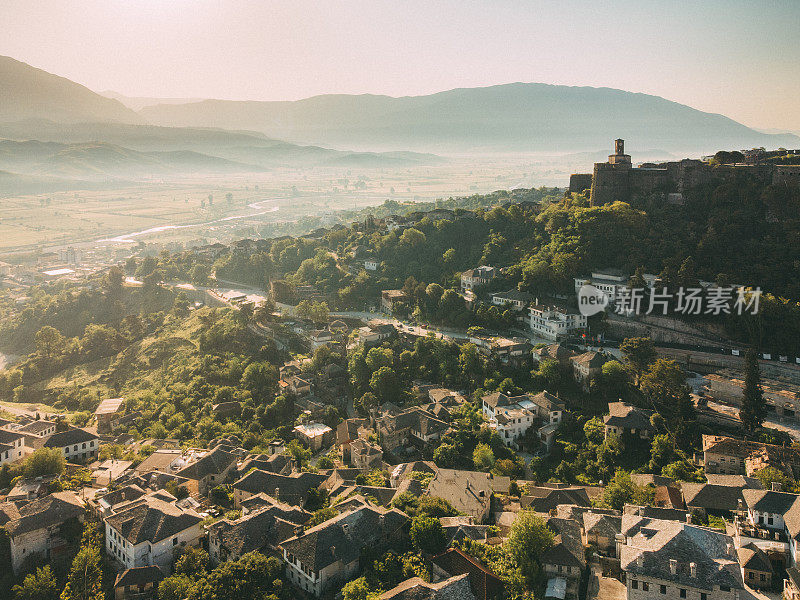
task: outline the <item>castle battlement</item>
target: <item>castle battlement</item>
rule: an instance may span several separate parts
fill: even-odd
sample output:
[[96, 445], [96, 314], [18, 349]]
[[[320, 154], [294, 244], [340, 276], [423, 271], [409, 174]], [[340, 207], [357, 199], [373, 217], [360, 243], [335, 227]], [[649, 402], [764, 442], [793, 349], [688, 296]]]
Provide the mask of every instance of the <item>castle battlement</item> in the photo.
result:
[[592, 174], [571, 174], [569, 191], [576, 194], [590, 189], [591, 206], [600, 206], [618, 201], [630, 202], [633, 197], [658, 194], [666, 201], [679, 204], [684, 203], [684, 194], [718, 178], [732, 177], [744, 171], [773, 184], [800, 185], [800, 165], [778, 165], [771, 163], [755, 164], [713, 165], [709, 162], [695, 159], [689, 159], [660, 163], [644, 163], [634, 168], [630, 156], [624, 152], [624, 140], [618, 138], [615, 142], [615, 153], [610, 155], [607, 162], [595, 163]]

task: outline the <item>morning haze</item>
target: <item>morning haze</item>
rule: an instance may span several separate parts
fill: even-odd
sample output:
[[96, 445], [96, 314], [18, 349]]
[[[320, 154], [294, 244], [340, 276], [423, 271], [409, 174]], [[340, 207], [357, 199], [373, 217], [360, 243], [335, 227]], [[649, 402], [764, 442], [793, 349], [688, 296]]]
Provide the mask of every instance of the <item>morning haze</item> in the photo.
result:
[[800, 600], [800, 68], [797, 53], [800, 1], [688, 0], [0, 0], [0, 600]]

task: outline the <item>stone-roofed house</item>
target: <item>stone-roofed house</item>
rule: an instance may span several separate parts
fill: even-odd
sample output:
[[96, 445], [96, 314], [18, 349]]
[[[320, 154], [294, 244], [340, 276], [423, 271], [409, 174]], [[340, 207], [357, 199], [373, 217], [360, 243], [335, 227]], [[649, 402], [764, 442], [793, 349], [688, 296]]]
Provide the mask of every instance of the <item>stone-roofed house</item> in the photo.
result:
[[619, 541], [619, 552], [621, 568], [625, 575], [628, 600], [642, 600], [664, 595], [669, 598], [683, 597], [692, 599], [719, 600], [736, 600], [744, 588], [739, 560], [731, 537], [709, 529], [678, 522], [623, 515], [622, 531]]
[[361, 439], [356, 439], [350, 443], [350, 463], [356, 468], [370, 470], [382, 468], [382, 461], [383, 453], [381, 448], [377, 444], [373, 444]]
[[114, 600], [151, 600], [156, 598], [158, 587], [164, 576], [163, 572], [156, 566], [151, 565], [126, 569], [117, 575], [114, 584]]
[[308, 498], [310, 490], [318, 487], [328, 476], [323, 474], [304, 472], [291, 475], [282, 475], [256, 469], [251, 471], [232, 484], [236, 509], [244, 499], [262, 492], [282, 502], [296, 506], [304, 506]]
[[178, 554], [190, 546], [198, 546], [203, 536], [202, 517], [193, 510], [180, 508], [172, 501], [168, 501], [169, 495], [160, 497], [158, 493], [154, 493], [117, 507], [113, 514], [105, 518], [106, 548], [107, 553], [126, 568], [156, 565], [166, 573], [170, 573], [175, 559]]
[[113, 431], [115, 427], [115, 421], [121, 416], [124, 411], [124, 399], [120, 398], [102, 400], [93, 414], [96, 420], [98, 433], [109, 433]]
[[234, 521], [223, 519], [212, 524], [208, 529], [208, 540], [210, 557], [213, 564], [237, 560], [250, 551], [267, 552], [279, 556], [278, 547], [282, 542], [297, 535], [302, 532], [302, 525], [295, 524], [280, 517], [280, 510], [275, 507], [266, 507], [250, 513]]
[[654, 428], [651, 423], [650, 419], [654, 411], [640, 408], [621, 401], [619, 402], [608, 402], [609, 414], [603, 417], [606, 438], [610, 434], [615, 434], [621, 436], [629, 436], [642, 439], [651, 439], [654, 432]]
[[477, 523], [483, 523], [488, 516], [491, 505], [491, 498], [494, 491], [507, 492], [510, 482], [508, 477], [496, 476], [490, 473], [444, 469], [438, 469], [427, 488], [426, 495], [441, 498], [447, 501], [459, 512], [474, 517]]
[[65, 458], [69, 462], [84, 462], [93, 460], [97, 458], [99, 450], [99, 439], [98, 435], [88, 430], [69, 426], [65, 431], [57, 432], [46, 438], [42, 438], [41, 442], [34, 447], [55, 448], [61, 450]]
[[133, 470], [138, 474], [145, 475], [154, 471], [164, 472], [168, 472], [172, 469], [173, 465], [177, 465], [183, 455], [182, 449], [169, 449], [165, 448], [159, 449], [153, 452], [138, 465]]
[[737, 510], [744, 498], [743, 491], [747, 489], [761, 489], [761, 483], [757, 479], [747, 478], [736, 478], [722, 481], [710, 479], [708, 483], [682, 482], [681, 489], [687, 510], [702, 509], [708, 514], [725, 515]]
[[26, 452], [26, 437], [21, 431], [11, 431], [4, 429], [0, 429], [0, 465], [14, 462], [23, 458]]
[[768, 556], [755, 544], [751, 542], [742, 546], [738, 550], [738, 556], [744, 582], [750, 587], [756, 589], [771, 589], [773, 584], [774, 570]]
[[245, 474], [252, 469], [257, 469], [274, 473], [286, 475], [290, 474], [294, 471], [295, 462], [291, 454], [277, 453], [275, 454], [261, 454], [248, 456], [242, 463], [238, 470], [240, 475]]
[[84, 521], [85, 507], [83, 502], [72, 490], [54, 493], [32, 501], [19, 507], [12, 503], [0, 504], [0, 520], [9, 538], [11, 557], [11, 566], [15, 574], [19, 572], [26, 559], [32, 556], [38, 556], [47, 561], [64, 551], [68, 542], [61, 535], [61, 529], [69, 521]]
[[411, 578], [402, 582], [395, 587], [380, 595], [380, 600], [477, 600], [470, 586], [469, 574], [454, 576], [436, 583], [429, 583], [418, 577]]
[[603, 554], [612, 556], [616, 556], [616, 536], [621, 533], [621, 527], [622, 519], [621, 515], [598, 514], [592, 511], [588, 511], [583, 514], [583, 527], [587, 545], [593, 545]]
[[309, 593], [318, 597], [333, 586], [353, 578], [358, 574], [361, 549], [366, 546], [378, 553], [407, 539], [408, 516], [396, 509], [386, 510], [376, 507], [364, 506], [344, 513], [309, 529], [305, 533], [282, 542], [283, 559], [287, 566], [287, 577], [292, 584]]
[[558, 486], [554, 487], [532, 486], [527, 486], [523, 495], [520, 499], [520, 506], [524, 509], [529, 509], [541, 514], [548, 514], [552, 511], [557, 510], [558, 505], [567, 504], [587, 507], [592, 505], [586, 488], [577, 486], [563, 487]]
[[136, 500], [146, 495], [146, 491], [138, 485], [134, 484], [129, 484], [101, 494], [96, 494], [92, 502], [96, 507], [97, 512], [101, 518], [108, 516], [113, 513], [116, 506]]
[[462, 291], [471, 291], [477, 286], [483, 285], [488, 283], [498, 275], [499, 271], [495, 267], [487, 266], [479, 266], [479, 267], [462, 272], [460, 278]]
[[443, 553], [431, 558], [432, 578], [434, 582], [443, 581], [455, 576], [468, 574], [472, 591], [478, 600], [498, 600], [503, 597], [504, 589], [504, 583], [495, 573], [475, 558], [457, 548], [450, 548]]
[[264, 493], [260, 493], [243, 500], [240, 504], [242, 515], [246, 515], [257, 512], [265, 508], [269, 508], [274, 515], [284, 520], [297, 525], [303, 525], [312, 517], [311, 513], [299, 507], [280, 502]]
[[612, 357], [602, 352], [593, 351], [589, 351], [573, 357], [570, 360], [573, 366], [573, 375], [576, 382], [582, 386], [584, 390], [588, 390], [591, 381], [599, 376], [602, 372], [602, 368], [604, 364], [612, 360]]
[[553, 344], [543, 345], [532, 350], [532, 356], [535, 362], [539, 362], [548, 359], [557, 361], [561, 366], [566, 366], [570, 364], [570, 359], [576, 354], [561, 343], [554, 343]]
[[553, 544], [541, 556], [541, 561], [544, 572], [549, 580], [562, 579], [566, 582], [565, 590], [566, 590], [565, 598], [577, 599], [580, 581], [586, 568], [586, 561], [580, 526], [575, 520], [554, 517], [547, 520], [547, 525], [554, 535]]
[[236, 473], [237, 461], [237, 456], [219, 446], [207, 452], [181, 469], [175, 474], [188, 480], [187, 486], [191, 494], [205, 496], [211, 488], [226, 482], [231, 474]]

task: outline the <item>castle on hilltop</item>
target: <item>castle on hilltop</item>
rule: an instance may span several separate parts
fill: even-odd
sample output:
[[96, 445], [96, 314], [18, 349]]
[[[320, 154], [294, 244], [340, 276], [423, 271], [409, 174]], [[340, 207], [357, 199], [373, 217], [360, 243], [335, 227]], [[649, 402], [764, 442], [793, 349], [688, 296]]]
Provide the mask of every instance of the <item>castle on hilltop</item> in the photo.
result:
[[747, 172], [761, 179], [766, 183], [800, 185], [800, 165], [752, 164], [736, 164], [714, 165], [710, 161], [691, 159], [660, 163], [644, 163], [634, 168], [630, 156], [624, 151], [624, 140], [618, 138], [615, 142], [615, 153], [609, 156], [607, 162], [595, 163], [593, 174], [573, 174], [570, 178], [569, 192], [574, 193], [590, 190], [591, 206], [600, 206], [618, 201], [630, 202], [633, 197], [659, 194], [666, 201], [677, 204], [684, 204], [684, 194], [718, 178], [732, 178], [736, 173]]

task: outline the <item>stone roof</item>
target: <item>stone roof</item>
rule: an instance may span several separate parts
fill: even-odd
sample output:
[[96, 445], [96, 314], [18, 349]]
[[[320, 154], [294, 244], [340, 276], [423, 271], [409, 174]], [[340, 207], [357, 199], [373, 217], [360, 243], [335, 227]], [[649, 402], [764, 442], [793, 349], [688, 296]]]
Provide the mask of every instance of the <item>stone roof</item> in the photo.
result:
[[6, 522], [4, 526], [8, 534], [13, 537], [38, 530], [59, 525], [71, 518], [77, 518], [84, 514], [85, 509], [83, 503], [74, 492], [65, 491], [51, 494], [42, 498], [34, 500], [15, 511], [9, 509], [7, 514], [4, 507], [3, 512], [10, 516], [16, 516], [13, 520]]
[[126, 569], [117, 575], [114, 586], [114, 588], [143, 585], [150, 583], [156, 584], [164, 579], [164, 575], [158, 566], [153, 565], [147, 566], [137, 567]]
[[264, 493], [260, 493], [249, 497], [241, 501], [240, 505], [244, 513], [256, 512], [267, 509], [275, 516], [291, 523], [301, 525], [307, 522], [311, 517], [311, 513], [299, 507], [280, 502]]
[[[630, 515], [623, 515], [622, 533], [627, 536], [626, 544], [622, 546], [620, 554], [621, 569], [629, 576], [650, 577], [684, 586], [712, 591], [716, 586], [728, 586], [734, 589], [744, 589], [739, 562], [731, 537], [709, 529], [678, 522], [646, 518]], [[675, 573], [670, 569], [672, 560], [677, 561]], [[696, 573], [692, 576], [692, 563]]]
[[64, 431], [55, 433], [45, 440], [42, 446], [50, 448], [57, 448], [64, 447], [94, 440], [98, 440], [97, 434], [92, 433], [84, 429], [72, 427]]
[[683, 482], [681, 487], [685, 502], [687, 507], [698, 507], [713, 511], [732, 511], [737, 510], [740, 500], [744, 500], [743, 490], [748, 489], [741, 485], [732, 486], [702, 483]]
[[402, 582], [395, 587], [380, 595], [380, 600], [476, 600], [470, 586], [469, 575], [465, 574], [457, 575], [437, 583], [428, 583], [419, 577], [415, 577]]
[[129, 542], [135, 545], [147, 541], [153, 544], [168, 538], [202, 522], [202, 518], [192, 510], [182, 510], [173, 503], [151, 496], [146, 496], [129, 504], [104, 520]]
[[234, 521], [223, 519], [214, 523], [209, 529], [210, 535], [217, 537], [224, 548], [233, 555], [240, 556], [252, 551], [259, 551], [269, 546], [276, 547], [282, 542], [296, 535], [303, 527], [278, 517], [269, 507], [249, 514]]
[[484, 514], [490, 504], [493, 491], [507, 491], [510, 484], [510, 478], [474, 471], [465, 471], [450, 469], [439, 469], [429, 483], [426, 495], [438, 497], [448, 501], [458, 512]]
[[554, 343], [532, 350], [541, 358], [550, 358], [558, 361], [562, 361], [571, 358], [575, 353], [559, 343]]
[[570, 360], [574, 363], [592, 369], [598, 369], [611, 360], [609, 356], [601, 352], [589, 351], [571, 358]]
[[431, 562], [448, 574], [452, 576], [463, 574], [469, 574], [471, 590], [479, 600], [485, 600], [489, 598], [499, 598], [503, 597], [504, 583], [497, 575], [475, 558], [457, 548], [450, 548], [443, 553], [432, 558]]
[[163, 449], [155, 451], [138, 465], [134, 470], [139, 473], [147, 473], [153, 471], [164, 471], [169, 469], [171, 463], [182, 456], [182, 451], [178, 449]]
[[329, 476], [322, 474], [305, 472], [289, 475], [283, 475], [256, 469], [245, 475], [233, 484], [233, 488], [253, 494], [263, 492], [283, 502], [301, 507], [307, 499], [310, 490], [319, 486]]
[[253, 469], [257, 469], [274, 473], [278, 473], [285, 474], [285, 471], [290, 471], [294, 463], [292, 455], [279, 453], [270, 455], [262, 454], [246, 457], [238, 471], [243, 474]]
[[101, 401], [94, 413], [97, 416], [102, 415], [113, 414], [119, 411], [122, 406], [124, 402], [124, 398], [116, 398], [114, 399], [106, 399]]
[[788, 513], [797, 502], [800, 497], [796, 494], [785, 492], [780, 492], [768, 490], [759, 490], [743, 489], [742, 494], [745, 505], [749, 510], [782, 515]]
[[218, 475], [224, 472], [237, 462], [237, 458], [235, 454], [230, 453], [218, 447], [208, 452], [196, 461], [177, 471], [178, 476], [193, 480], [201, 480], [210, 475]]
[[772, 573], [773, 569], [770, 560], [762, 550], [755, 543], [749, 543], [738, 549], [739, 562], [742, 568], [750, 570]]
[[621, 533], [621, 527], [622, 517], [619, 515], [598, 514], [590, 511], [583, 514], [583, 523], [584, 529], [587, 535], [591, 534], [603, 537], [607, 537], [613, 540], [617, 534]]
[[609, 414], [604, 416], [603, 420], [606, 426], [621, 427], [619, 428], [642, 430], [653, 430], [650, 419], [654, 411], [640, 408], [623, 402], [608, 402]]
[[103, 501], [111, 507], [113, 507], [121, 503], [139, 499], [147, 493], [139, 486], [134, 484], [130, 484], [116, 489], [95, 497], [95, 501]]
[[27, 433], [35, 435], [41, 435], [42, 432], [52, 427], [56, 424], [53, 422], [41, 420], [37, 420], [20, 427], [16, 431], [23, 433]]
[[338, 561], [346, 565], [358, 560], [362, 548], [376, 545], [384, 536], [391, 535], [407, 524], [408, 516], [396, 509], [386, 510], [369, 506], [364, 506], [355, 510], [346, 512], [314, 527], [302, 534], [284, 541], [281, 546], [286, 552], [295, 556], [305, 567], [317, 572]]
[[556, 510], [559, 504], [571, 504], [581, 506], [590, 506], [591, 504], [587, 490], [582, 487], [555, 488], [545, 487], [528, 486], [525, 493], [520, 499], [520, 506], [523, 508], [529, 508], [539, 513], [548, 513], [552, 510]]
[[555, 534], [552, 546], [541, 555], [541, 563], [546, 564], [573, 566], [583, 570], [586, 566], [586, 561], [580, 526], [575, 520], [554, 517], [547, 520], [547, 526]]

